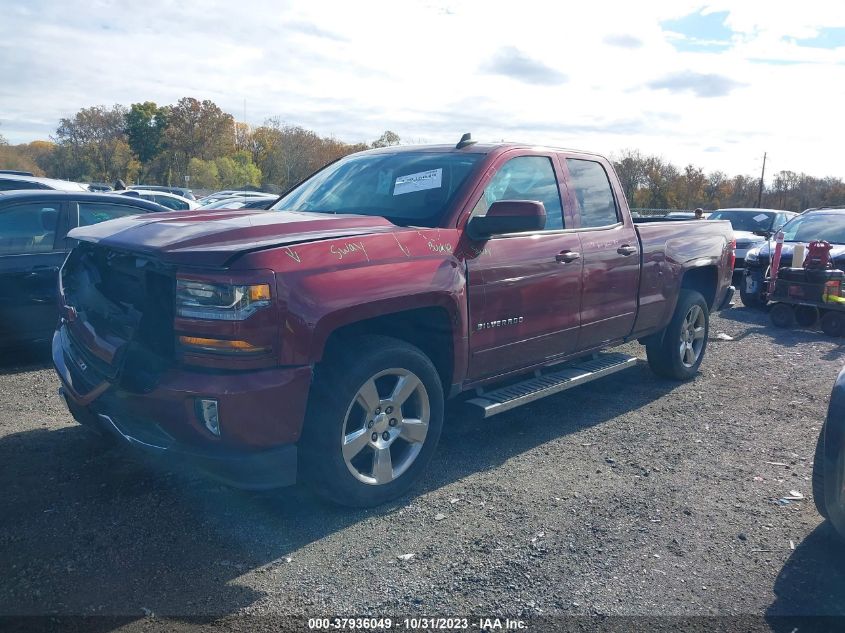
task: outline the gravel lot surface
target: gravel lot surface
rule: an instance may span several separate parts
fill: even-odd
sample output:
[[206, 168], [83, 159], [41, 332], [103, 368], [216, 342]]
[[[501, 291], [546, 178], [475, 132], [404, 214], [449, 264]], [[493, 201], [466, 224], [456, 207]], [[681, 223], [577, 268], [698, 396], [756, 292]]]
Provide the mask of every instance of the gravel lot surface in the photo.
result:
[[[711, 338], [700, 376], [686, 384], [657, 379], [645, 365], [484, 421], [468, 421], [457, 410], [447, 415], [443, 439], [423, 484], [410, 496], [384, 507], [360, 512], [326, 506], [300, 487], [274, 493], [244, 493], [120, 450], [106, 450], [74, 422], [56, 394], [58, 382], [43, 351], [5, 359], [0, 370], [0, 614], [115, 614], [131, 616], [139, 627], [163, 616], [212, 615], [228, 621], [245, 615], [414, 614], [464, 615], [601, 614], [719, 615], [845, 614], [845, 551], [815, 511], [811, 497], [812, 455], [833, 381], [845, 358], [845, 343], [808, 330], [776, 331], [762, 313], [739, 307], [711, 319]], [[806, 498], [778, 505], [793, 490]], [[632, 344], [623, 348], [644, 358], [644, 349]], [[734, 337], [732, 341], [712, 340], [719, 331]]]

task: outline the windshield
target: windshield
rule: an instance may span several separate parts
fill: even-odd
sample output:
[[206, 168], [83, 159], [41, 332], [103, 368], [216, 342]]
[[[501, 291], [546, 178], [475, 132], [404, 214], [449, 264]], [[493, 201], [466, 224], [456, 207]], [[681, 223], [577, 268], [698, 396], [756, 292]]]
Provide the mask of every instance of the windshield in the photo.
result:
[[823, 240], [835, 244], [845, 244], [845, 214], [811, 214], [795, 218], [783, 227], [784, 240], [788, 242], [810, 242], [816, 240]]
[[436, 226], [458, 191], [483, 155], [476, 153], [463, 153], [399, 152], [388, 154], [366, 154], [349, 156], [327, 167], [304, 182], [275, 204], [272, 209], [360, 215], [381, 216], [398, 225]]
[[718, 211], [711, 213], [708, 220], [727, 220], [731, 223], [733, 230], [750, 232], [759, 231], [771, 231], [776, 214], [775, 212], [761, 212], [731, 211], [727, 210], [725, 211]]

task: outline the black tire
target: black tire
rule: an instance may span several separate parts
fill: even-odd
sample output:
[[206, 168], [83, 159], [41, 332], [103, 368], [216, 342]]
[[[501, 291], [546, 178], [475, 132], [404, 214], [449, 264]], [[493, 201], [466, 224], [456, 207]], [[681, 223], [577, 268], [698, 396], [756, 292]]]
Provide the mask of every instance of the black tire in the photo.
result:
[[[300, 447], [302, 474], [320, 496], [340, 505], [355, 507], [372, 507], [404, 495], [413, 484], [419, 480], [435, 451], [443, 425], [444, 401], [442, 382], [431, 360], [419, 349], [403, 341], [383, 336], [367, 335], [339, 343], [316, 368]], [[421, 383], [407, 401], [419, 407], [427, 407], [428, 424], [424, 439], [412, 444], [404, 439], [404, 416], [408, 416], [405, 405], [397, 404], [399, 423], [387, 418], [387, 408], [377, 415], [366, 411], [359, 398], [359, 392], [371, 379], [376, 387], [376, 395], [383, 403], [382, 391], [391, 389], [392, 374], [376, 378], [379, 374], [394, 369], [404, 371]], [[383, 453], [385, 447], [377, 448], [380, 438], [362, 445], [348, 463], [343, 453], [343, 438], [358, 434], [362, 430], [369, 439], [371, 430], [377, 432], [372, 436], [391, 435], [387, 450], [390, 480], [379, 484], [376, 472], [377, 452]], [[361, 426], [351, 431], [347, 426], [347, 417]], [[367, 484], [358, 477], [369, 477], [373, 480]], [[395, 470], [403, 467], [403, 471], [396, 475]], [[368, 476], [365, 471], [370, 466], [372, 470]], [[389, 421], [391, 426], [381, 430]]]
[[[664, 377], [679, 380], [689, 380], [695, 376], [704, 357], [709, 335], [709, 309], [703, 296], [695, 290], [681, 289], [673, 317], [661, 335], [651, 337], [646, 346], [647, 357], [651, 369], [657, 374]], [[686, 318], [694, 308], [697, 305], [703, 317], [703, 337], [697, 357], [693, 363], [686, 363], [682, 355], [680, 344]]]
[[829, 518], [825, 499], [824, 476], [824, 439], [826, 426], [826, 422], [822, 427], [816, 446], [814, 457], [812, 479], [812, 491], [815, 505], [820, 515], [826, 519]]
[[740, 296], [743, 303], [746, 307], [757, 309], [762, 309], [765, 304], [759, 292], [755, 293], [748, 293], [745, 289], [745, 284], [741, 284], [740, 289]]
[[795, 309], [795, 320], [800, 327], [811, 328], [816, 325], [819, 319], [819, 310], [814, 306], [798, 305]]
[[793, 327], [795, 323], [795, 313], [791, 305], [782, 303], [778, 303], [771, 307], [769, 315], [771, 321], [776, 327], [785, 328]]
[[829, 311], [822, 316], [820, 323], [820, 327], [825, 334], [832, 337], [840, 337], [845, 335], [845, 315], [839, 312]]

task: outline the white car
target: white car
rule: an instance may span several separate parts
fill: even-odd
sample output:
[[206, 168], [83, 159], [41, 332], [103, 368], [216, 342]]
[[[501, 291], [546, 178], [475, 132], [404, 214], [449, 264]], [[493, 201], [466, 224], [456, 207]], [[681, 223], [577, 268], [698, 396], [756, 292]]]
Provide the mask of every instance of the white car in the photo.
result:
[[154, 190], [147, 190], [132, 189], [119, 192], [122, 195], [133, 196], [138, 197], [155, 202], [171, 210], [190, 210], [195, 209], [199, 206], [197, 202], [175, 194]]
[[0, 191], [23, 190], [56, 190], [74, 192], [89, 192], [88, 187], [80, 183], [64, 180], [7, 173], [0, 173]]

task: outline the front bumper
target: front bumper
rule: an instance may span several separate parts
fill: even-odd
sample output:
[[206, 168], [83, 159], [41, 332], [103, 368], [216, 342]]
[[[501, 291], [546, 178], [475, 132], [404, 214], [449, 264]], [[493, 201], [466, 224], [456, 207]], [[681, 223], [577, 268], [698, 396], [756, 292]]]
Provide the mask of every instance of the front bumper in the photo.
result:
[[[147, 393], [131, 393], [95, 375], [62, 326], [53, 337], [52, 352], [54, 365], [62, 383], [61, 391], [71, 412], [80, 423], [112, 435], [125, 445], [149, 453], [175, 459], [201, 470], [233, 486], [254, 489], [274, 488], [295, 483], [297, 467], [297, 441], [300, 435], [311, 378], [311, 367], [278, 368], [225, 374], [176, 368], [165, 371], [156, 387]], [[212, 398], [218, 401], [221, 432], [218, 437], [208, 431], [198, 417], [195, 404], [197, 398]]]

